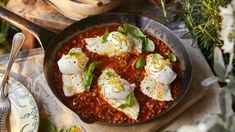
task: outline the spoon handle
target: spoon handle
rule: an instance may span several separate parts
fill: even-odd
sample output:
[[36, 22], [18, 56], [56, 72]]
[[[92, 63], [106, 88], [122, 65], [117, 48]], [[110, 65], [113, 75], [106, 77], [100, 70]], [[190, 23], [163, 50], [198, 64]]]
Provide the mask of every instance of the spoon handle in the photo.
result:
[[18, 53], [24, 42], [25, 38], [24, 34], [20, 33], [18, 33], [14, 35], [12, 44], [12, 48], [10, 54], [8, 65], [4, 75], [3, 80], [1, 84], [1, 98], [5, 98], [6, 97], [4, 89], [5, 89], [5, 85], [8, 79], [8, 78], [10, 71], [11, 68]]

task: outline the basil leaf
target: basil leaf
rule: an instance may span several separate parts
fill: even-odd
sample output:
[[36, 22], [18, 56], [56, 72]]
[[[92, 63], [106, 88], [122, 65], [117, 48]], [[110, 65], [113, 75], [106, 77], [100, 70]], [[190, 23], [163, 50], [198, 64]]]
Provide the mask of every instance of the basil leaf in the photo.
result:
[[176, 56], [170, 51], [168, 51], [167, 55], [168, 57], [171, 61], [176, 62], [177, 60]]
[[93, 74], [90, 72], [85, 72], [85, 74], [84, 78], [82, 82], [83, 82], [84, 89], [88, 92], [90, 90], [90, 86], [92, 82], [93, 78]]
[[127, 105], [126, 104], [122, 104], [120, 105], [116, 108], [121, 108], [122, 109], [127, 107]]
[[100, 62], [93, 62], [89, 65], [88, 70], [89, 71], [92, 73], [96, 67], [100, 64], [102, 63]]
[[102, 43], [103, 43], [107, 42], [107, 38], [109, 34], [109, 31], [107, 27], [106, 28], [106, 29], [102, 39]]
[[133, 98], [134, 100], [134, 92], [131, 92], [127, 97], [125, 100], [125, 104], [128, 106], [132, 106], [134, 102]]
[[135, 95], [134, 97], [134, 92], [131, 92], [125, 99], [125, 103], [118, 106], [117, 108], [121, 108], [121, 109], [132, 106], [134, 103], [134, 99]]
[[144, 67], [146, 63], [144, 58], [142, 57], [141, 57], [137, 60], [136, 65], [136, 67], [137, 69], [142, 68]]
[[155, 50], [155, 45], [153, 41], [146, 37], [144, 39], [144, 43], [143, 47], [145, 51], [152, 52]]
[[88, 67], [86, 72], [85, 72], [83, 81], [82, 82], [83, 86], [86, 91], [89, 91], [90, 89], [91, 84], [94, 76], [93, 73], [94, 69], [102, 62], [92, 62]]
[[147, 37], [137, 26], [130, 24], [124, 24], [121, 26], [119, 26], [118, 31], [126, 35], [127, 33], [138, 39], [141, 39], [143, 43], [142, 44], [145, 51], [149, 52], [153, 52], [155, 49], [155, 45], [153, 41], [148, 38]]
[[136, 26], [131, 24], [123, 24], [123, 27], [125, 31], [136, 37], [145, 37], [144, 33], [140, 30], [141, 29]]

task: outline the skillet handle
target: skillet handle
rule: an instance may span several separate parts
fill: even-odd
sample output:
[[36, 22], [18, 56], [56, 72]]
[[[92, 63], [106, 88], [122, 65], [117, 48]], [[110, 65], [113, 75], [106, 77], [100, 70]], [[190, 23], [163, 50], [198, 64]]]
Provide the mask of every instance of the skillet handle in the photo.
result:
[[40, 43], [44, 50], [46, 50], [50, 43], [53, 37], [54, 38], [56, 35], [56, 33], [43, 28], [37, 25], [22, 17], [2, 7], [0, 7], [0, 18], [1, 18], [6, 21], [17, 27], [21, 29], [26, 30], [33, 34], [34, 36], [38, 41]]

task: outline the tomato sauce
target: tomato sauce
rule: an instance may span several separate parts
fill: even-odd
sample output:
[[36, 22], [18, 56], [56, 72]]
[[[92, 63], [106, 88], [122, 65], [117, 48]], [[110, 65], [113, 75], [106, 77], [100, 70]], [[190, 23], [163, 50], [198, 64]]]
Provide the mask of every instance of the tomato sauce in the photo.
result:
[[[135, 64], [137, 60], [140, 56], [145, 57], [151, 53], [144, 52], [140, 55], [132, 54], [128, 54], [124, 56], [120, 57], [121, 56], [110, 57], [96, 54], [91, 52], [86, 49], [86, 45], [85, 38], [100, 36], [104, 34], [106, 26], [101, 26], [92, 28], [87, 31], [76, 36], [64, 44], [64, 47], [57, 52], [56, 58], [54, 64], [54, 75], [55, 79], [56, 87], [63, 99], [64, 104], [67, 106], [81, 117], [87, 120], [91, 121], [95, 121], [113, 123], [127, 123], [145, 121], [150, 119], [154, 117], [172, 105], [173, 101], [162, 101], [154, 100], [143, 94], [140, 90], [139, 86], [145, 75], [145, 71], [144, 68], [138, 69], [135, 68]], [[94, 76], [91, 87], [91, 91], [78, 94], [71, 97], [65, 97], [63, 91], [62, 75], [57, 65], [57, 61], [61, 58], [63, 54], [67, 54], [71, 48], [75, 48], [73, 47], [78, 47], [82, 49], [85, 54], [89, 57], [89, 61], [87, 67], [91, 62], [98, 61], [102, 62], [94, 71]], [[115, 70], [121, 77], [125, 79], [131, 83], [135, 83], [136, 87], [134, 91], [136, 97], [139, 103], [140, 107], [140, 111], [138, 119], [136, 120], [131, 119], [122, 112], [115, 109], [104, 100], [102, 98], [100, 94], [100, 88], [98, 87], [97, 80], [101, 73], [105, 68], [111, 68]], [[180, 82], [181, 70], [180, 66], [179, 61], [175, 61], [177, 62], [172, 62], [172, 66], [173, 70], [177, 73], [177, 77], [171, 85], [171, 92], [174, 99], [178, 96], [180, 89]], [[170, 49], [160, 40], [146, 33], [145, 33], [150, 39], [154, 41], [155, 45], [155, 49], [154, 53], [159, 53], [165, 58], [167, 58], [166, 54]], [[109, 31], [116, 31], [120, 25], [118, 24], [107, 25]]]

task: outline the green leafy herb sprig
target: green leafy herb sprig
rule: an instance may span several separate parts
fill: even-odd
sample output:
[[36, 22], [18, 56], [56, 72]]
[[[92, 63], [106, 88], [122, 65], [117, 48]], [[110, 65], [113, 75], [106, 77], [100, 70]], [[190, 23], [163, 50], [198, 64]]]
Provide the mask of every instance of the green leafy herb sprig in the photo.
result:
[[102, 38], [102, 43], [103, 43], [107, 42], [107, 38], [109, 34], [109, 30], [106, 26], [105, 32]]
[[125, 103], [118, 106], [118, 108], [121, 108], [122, 109], [127, 107], [131, 107], [134, 103], [134, 96], [135, 98], [134, 92], [131, 92], [125, 99]]
[[170, 51], [169, 50], [166, 54], [168, 57], [172, 62], [176, 62], [177, 60], [176, 56]]
[[165, 0], [160, 0], [160, 7], [166, 22], [166, 23], [170, 22], [169, 18], [168, 17], [168, 13], [166, 9], [165, 2], [166, 4]]
[[[211, 57], [213, 56], [213, 51], [216, 46], [221, 46], [222, 44], [222, 40], [221, 42], [220, 37], [217, 32], [220, 30], [221, 22], [221, 17], [219, 14], [219, 8], [220, 6], [225, 7], [232, 0], [179, 0], [175, 0], [175, 6], [177, 3], [180, 9], [174, 10], [176, 9], [167, 9], [165, 4], [167, 0], [159, 0], [160, 4], [159, 5], [166, 22], [169, 23], [169, 21], [170, 15], [176, 16], [178, 20], [184, 20], [184, 21], [189, 29], [189, 33], [185, 34], [185, 36], [189, 34], [193, 37], [193, 44], [197, 44], [206, 58], [210, 65], [212, 65]], [[176, 20], [170, 20], [172, 22], [178, 21]]]
[[93, 73], [94, 69], [100, 64], [102, 63], [100, 62], [92, 62], [88, 67], [84, 75], [84, 79], [83, 79], [82, 83], [86, 91], [89, 91], [90, 89], [91, 84], [94, 76]]
[[144, 34], [140, 29], [141, 28], [135, 27], [137, 26], [130, 24], [126, 24], [126, 23], [124, 24], [118, 28], [118, 32], [120, 32], [126, 35], [129, 34], [136, 38], [141, 39], [143, 43], [143, 47], [145, 51], [152, 52], [155, 50], [155, 46], [154, 42], [145, 35]]
[[219, 14], [219, 6], [224, 6], [228, 4], [231, 0], [182, 0], [184, 12], [185, 12], [184, 18], [185, 22], [189, 29], [192, 36], [193, 36], [194, 40], [199, 46], [202, 50], [204, 55], [208, 57], [211, 55], [215, 46], [221, 46], [222, 42], [219, 38], [219, 36], [217, 33], [220, 29], [221, 21], [221, 17]]
[[146, 62], [144, 58], [142, 57], [140, 57], [137, 61], [136, 63], [136, 67], [137, 69], [142, 68], [145, 66]]
[[[235, 102], [235, 75], [233, 71], [234, 69], [234, 50], [235, 36], [231, 36], [231, 34], [235, 34], [235, 6], [233, 3], [235, 3], [235, 0], [232, 0], [232, 3], [227, 6], [226, 7], [220, 7], [220, 13], [222, 20], [222, 21], [219, 32], [221, 36], [222, 46], [223, 47], [217, 46], [219, 47], [216, 46], [213, 51], [213, 62], [214, 60], [213, 68], [215, 72], [216, 75], [208, 78], [202, 82], [203, 87], [204, 86], [208, 86], [216, 82], [220, 82], [222, 85], [223, 83], [222, 88], [219, 92], [218, 98], [219, 106], [221, 111], [222, 112], [211, 115], [203, 120], [198, 123], [200, 124], [188, 127], [188, 130], [193, 129], [198, 129], [198, 131], [209, 132], [234, 132], [235, 130], [235, 110], [234, 106]], [[199, 126], [206, 126], [203, 128], [204, 129], [199, 131]], [[187, 126], [185, 126], [184, 130], [187, 131]], [[233, 21], [233, 23], [226, 23], [229, 21]], [[225, 61], [228, 56], [229, 60]], [[216, 1], [212, 0], [212, 3]]]

